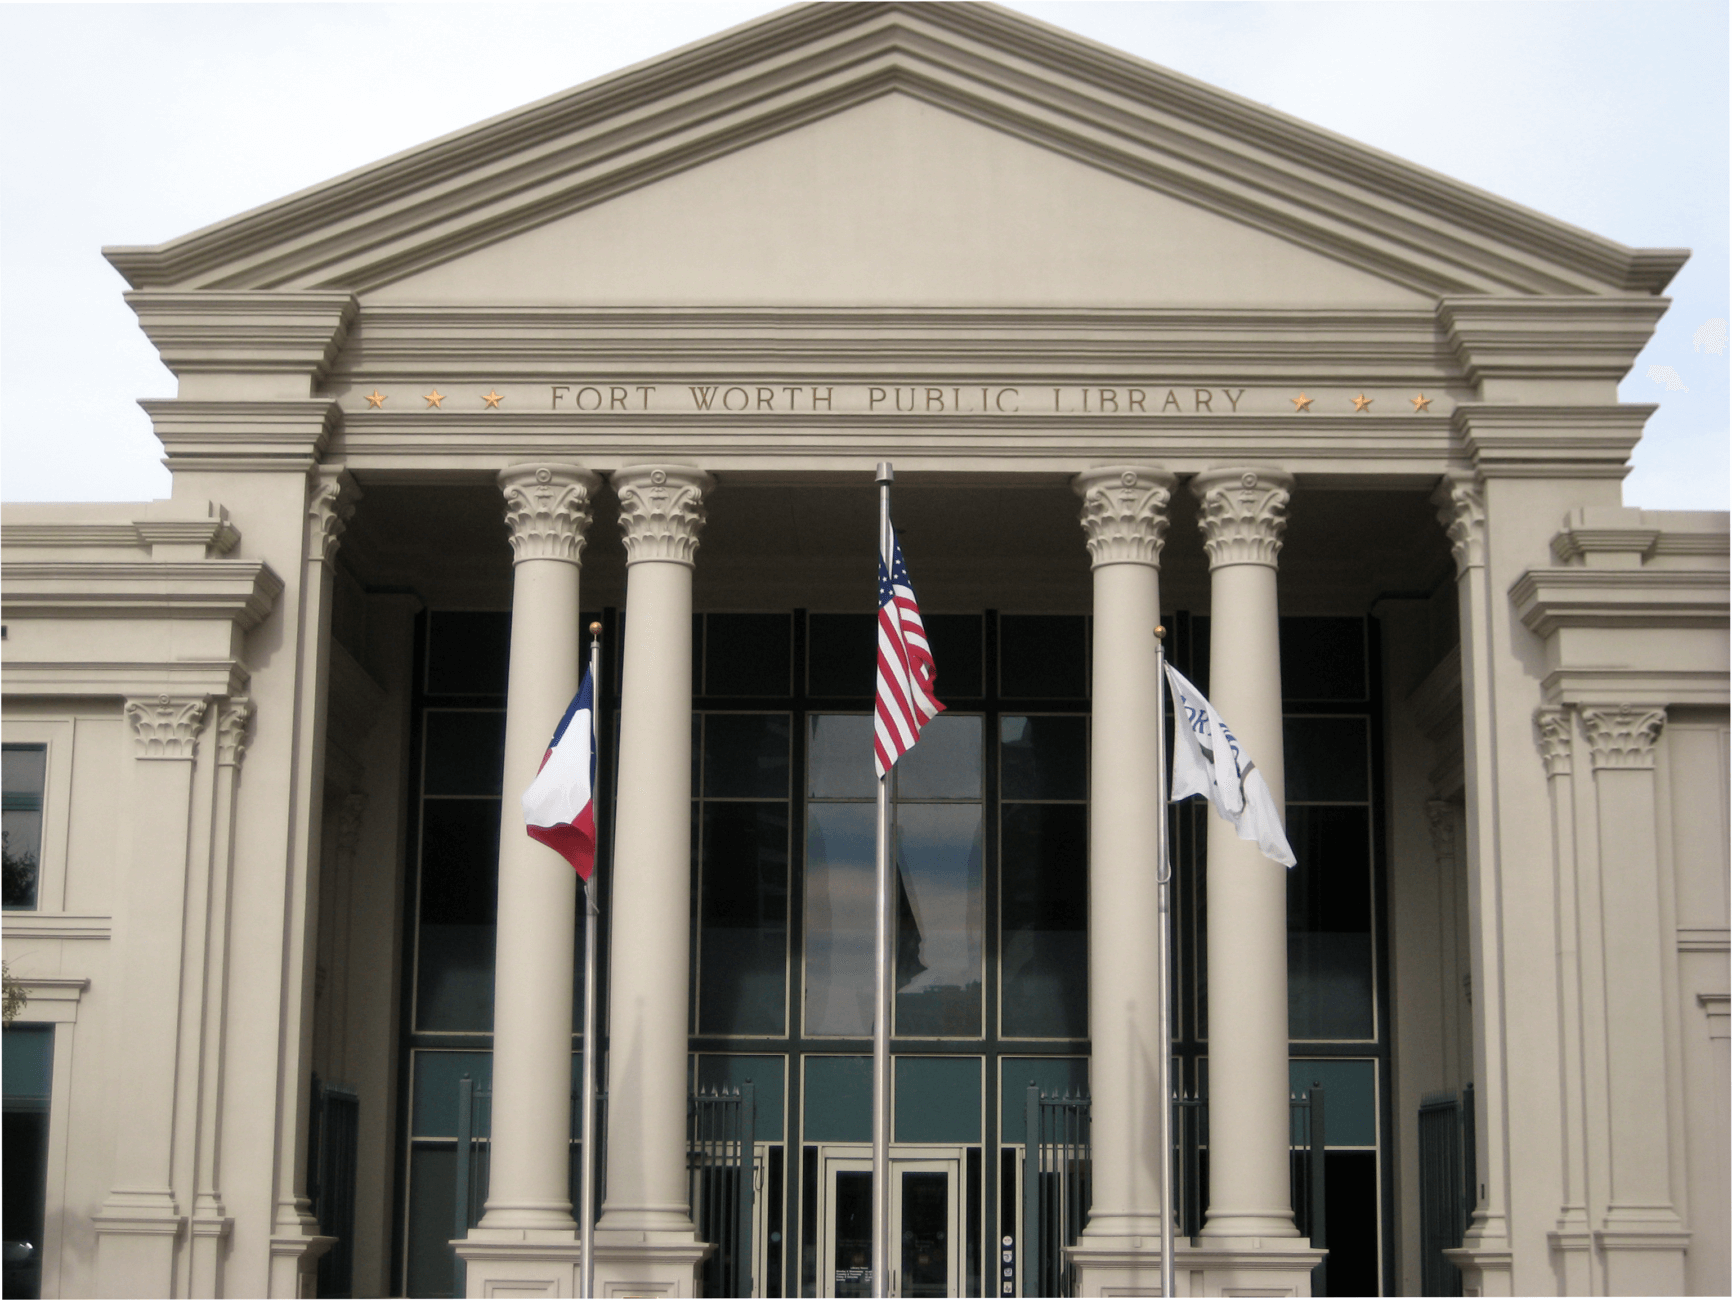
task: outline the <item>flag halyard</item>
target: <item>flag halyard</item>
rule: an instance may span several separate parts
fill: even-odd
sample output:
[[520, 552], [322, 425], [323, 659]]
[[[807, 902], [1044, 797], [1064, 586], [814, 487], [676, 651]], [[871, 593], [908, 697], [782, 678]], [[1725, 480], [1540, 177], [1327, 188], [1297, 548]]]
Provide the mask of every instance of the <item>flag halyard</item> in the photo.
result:
[[879, 556], [878, 624], [875, 717], [876, 774], [882, 778], [902, 754], [914, 746], [923, 726], [946, 707], [935, 696], [936, 671], [917, 600], [903, 560], [900, 544], [892, 528], [889, 535], [891, 554]]
[[593, 685], [591, 673], [586, 672], [577, 695], [573, 698], [554, 733], [535, 778], [522, 796], [527, 835], [564, 856], [583, 881], [588, 882], [594, 870], [596, 842], [594, 804], [596, 764], [593, 718]]

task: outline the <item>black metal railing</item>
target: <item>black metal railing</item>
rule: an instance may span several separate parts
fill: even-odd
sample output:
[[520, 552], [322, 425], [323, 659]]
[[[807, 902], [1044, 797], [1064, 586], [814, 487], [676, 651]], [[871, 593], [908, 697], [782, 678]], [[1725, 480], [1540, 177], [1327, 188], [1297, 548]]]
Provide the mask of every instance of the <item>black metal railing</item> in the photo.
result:
[[1074, 1295], [1074, 1266], [1065, 1247], [1074, 1246], [1086, 1222], [1092, 1199], [1092, 1156], [1090, 1136], [1089, 1098], [1078, 1094], [1046, 1095], [1031, 1081], [1026, 1092], [1022, 1231], [1023, 1295], [1057, 1297]]
[[352, 1087], [322, 1083], [315, 1074], [312, 1080], [312, 1106], [309, 1136], [308, 1197], [321, 1235], [334, 1238], [333, 1244], [317, 1262], [318, 1292], [321, 1296], [349, 1297], [353, 1289], [353, 1259], [358, 1149], [358, 1095]]
[[753, 1296], [753, 1201], [757, 1191], [755, 1086], [748, 1080], [735, 1089], [721, 1088], [689, 1096], [687, 1162], [691, 1213], [700, 1237], [717, 1247], [703, 1264], [703, 1295], [747, 1297]]
[[1451, 1091], [1424, 1095], [1419, 1109], [1418, 1160], [1422, 1294], [1429, 1296], [1461, 1296], [1462, 1275], [1444, 1252], [1461, 1246], [1476, 1202], [1475, 1143], [1472, 1083], [1459, 1096]]
[[[1030, 1082], [1025, 1099], [1025, 1158], [1019, 1251], [1022, 1259], [1022, 1295], [1055, 1296], [1074, 1295], [1074, 1269], [1066, 1248], [1074, 1246], [1086, 1224], [1091, 1203], [1092, 1157], [1087, 1096], [1047, 1094]], [[1315, 1248], [1327, 1248], [1325, 1088], [1314, 1082], [1307, 1090], [1290, 1094], [1290, 1188], [1296, 1226]], [[1197, 1237], [1202, 1230], [1206, 1190], [1204, 1154], [1208, 1146], [1208, 1100], [1197, 1096], [1178, 1096], [1173, 1102], [1173, 1198], [1176, 1236]], [[1326, 1263], [1312, 1271], [1312, 1294], [1327, 1296]]]

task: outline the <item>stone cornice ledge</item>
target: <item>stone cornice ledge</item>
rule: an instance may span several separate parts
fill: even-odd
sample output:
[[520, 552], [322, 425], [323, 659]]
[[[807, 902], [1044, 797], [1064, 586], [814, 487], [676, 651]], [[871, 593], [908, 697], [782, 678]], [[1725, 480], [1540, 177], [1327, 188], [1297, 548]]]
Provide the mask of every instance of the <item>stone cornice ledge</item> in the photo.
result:
[[[110, 939], [112, 934], [112, 918], [108, 916], [45, 912], [8, 912], [4, 914], [3, 931], [6, 938], [57, 939]], [[21, 976], [28, 983], [51, 983], [55, 981], [33, 981]]]
[[359, 308], [353, 294], [338, 291], [246, 292], [205, 290], [200, 292], [136, 291], [123, 295], [167, 367], [178, 376], [188, 372], [259, 373], [285, 372], [309, 375], [316, 383], [330, 370]]
[[248, 669], [233, 658], [139, 661], [82, 660], [70, 657], [63, 660], [32, 661], [8, 657], [4, 666], [4, 686], [7, 696], [105, 698], [166, 694], [177, 695], [199, 694], [234, 697], [245, 693], [250, 680]]
[[1726, 570], [1596, 569], [1570, 568], [1529, 570], [1510, 587], [1509, 595], [1524, 625], [1543, 638], [1564, 627], [1627, 628], [1727, 628], [1729, 621], [1729, 581], [1732, 577]]
[[1480, 474], [1487, 477], [1600, 478], [1622, 479], [1628, 473], [1626, 464], [1647, 420], [1658, 407], [1652, 404], [1564, 405], [1462, 404], [1452, 411], [1452, 425]]
[[7, 618], [197, 618], [230, 620], [246, 631], [264, 620], [283, 589], [283, 580], [262, 560], [153, 561], [14, 561], [6, 565], [6, 580], [0, 606]]
[[1439, 301], [1437, 316], [1470, 383], [1478, 384], [1487, 378], [1594, 378], [1619, 381], [1648, 341], [1669, 300], [1645, 294], [1639, 296], [1497, 297], [1446, 297]]
[[321, 399], [262, 401], [143, 400], [139, 403], [152, 419], [154, 431], [166, 451], [166, 462], [171, 469], [255, 470], [278, 469], [303, 473], [312, 468], [341, 428], [343, 414], [337, 401]]

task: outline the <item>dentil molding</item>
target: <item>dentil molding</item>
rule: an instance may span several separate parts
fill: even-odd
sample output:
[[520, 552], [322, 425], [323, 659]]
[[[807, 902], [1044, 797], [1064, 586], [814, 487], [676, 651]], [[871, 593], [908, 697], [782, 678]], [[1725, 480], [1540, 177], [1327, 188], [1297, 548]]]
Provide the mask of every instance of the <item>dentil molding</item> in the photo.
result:
[[600, 481], [598, 476], [578, 465], [543, 463], [510, 466], [499, 473], [497, 480], [505, 499], [505, 515], [515, 562], [537, 559], [551, 559], [579, 563], [592, 517], [590, 500]]
[[154, 697], [128, 700], [125, 706], [125, 715], [133, 730], [137, 747], [136, 756], [141, 759], [166, 760], [191, 760], [196, 758], [197, 740], [207, 708], [206, 696], [182, 697], [163, 694]]
[[1213, 468], [1195, 476], [1189, 487], [1200, 503], [1199, 526], [1212, 569], [1235, 564], [1258, 564], [1275, 567], [1282, 547], [1293, 477], [1281, 470], [1260, 466]]
[[1652, 769], [1654, 765], [1654, 746], [1666, 721], [1665, 709], [1625, 705], [1609, 707], [1586, 707], [1581, 710], [1582, 723], [1590, 746], [1593, 769]]
[[1437, 517], [1450, 541], [1458, 579], [1471, 568], [1485, 566], [1485, 510], [1482, 488], [1473, 477], [1463, 474], [1450, 474], [1443, 477], [1431, 497], [1431, 503], [1437, 507]]
[[632, 466], [613, 473], [612, 481], [620, 502], [620, 526], [629, 564], [647, 561], [671, 561], [692, 566], [705, 520], [704, 496], [713, 489], [713, 478], [695, 467], [673, 464]]
[[1568, 708], [1552, 707], [1541, 707], [1534, 712], [1535, 737], [1548, 777], [1566, 776], [1572, 772], [1573, 742], [1572, 722]]
[[1093, 567], [1118, 563], [1139, 563], [1157, 568], [1169, 523], [1168, 510], [1175, 476], [1157, 467], [1133, 465], [1108, 465], [1093, 468], [1073, 479], [1073, 489], [1084, 499], [1080, 519]]

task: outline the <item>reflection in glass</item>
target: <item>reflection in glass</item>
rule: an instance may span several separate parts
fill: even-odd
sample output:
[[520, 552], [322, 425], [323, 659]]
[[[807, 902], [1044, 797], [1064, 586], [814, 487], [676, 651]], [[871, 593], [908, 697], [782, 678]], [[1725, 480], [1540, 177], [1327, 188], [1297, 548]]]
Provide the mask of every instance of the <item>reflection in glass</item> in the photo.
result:
[[983, 848], [981, 811], [979, 805], [903, 804], [896, 809], [897, 865], [907, 903], [898, 926], [895, 1033], [916, 1036], [975, 1036], [981, 1034], [981, 988], [983, 949]]
[[808, 805], [805, 920], [806, 934], [806, 1032], [813, 1035], [869, 1036], [873, 1032], [875, 811], [873, 804], [813, 804]]
[[1001, 718], [1001, 771], [1003, 799], [1087, 799], [1088, 790], [1088, 718], [1080, 715], [1047, 715], [1025, 716], [1006, 715]]
[[871, 799], [875, 797], [873, 718], [870, 714], [814, 714], [809, 717], [808, 776], [808, 796], [816, 798], [856, 798]]
[[37, 906], [42, 830], [42, 806], [46, 767], [46, 745], [37, 744], [5, 745], [0, 762], [0, 786], [3, 790], [3, 811], [0, 815], [0, 842], [3, 846], [4, 906], [7, 910], [31, 910]]
[[1001, 1033], [1007, 1037], [1085, 1037], [1087, 1033], [1087, 804], [1068, 804], [1005, 804], [1001, 824], [1003, 984], [1002, 989]]
[[872, 1173], [843, 1170], [836, 1173], [833, 1250], [835, 1270], [833, 1294], [838, 1297], [865, 1297], [873, 1295], [871, 1259], [872, 1247]]
[[982, 795], [982, 718], [977, 715], [940, 714], [925, 726], [915, 747], [903, 755], [896, 765], [896, 797], [900, 800], [949, 799], [979, 799]]

